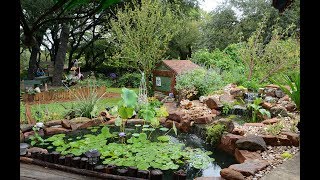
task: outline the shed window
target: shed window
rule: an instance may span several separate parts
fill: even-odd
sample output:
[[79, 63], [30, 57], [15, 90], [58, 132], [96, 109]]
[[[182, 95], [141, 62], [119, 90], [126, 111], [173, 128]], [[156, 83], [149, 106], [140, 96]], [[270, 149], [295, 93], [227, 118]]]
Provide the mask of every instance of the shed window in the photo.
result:
[[156, 86], [161, 86], [161, 78], [160, 77], [156, 77]]

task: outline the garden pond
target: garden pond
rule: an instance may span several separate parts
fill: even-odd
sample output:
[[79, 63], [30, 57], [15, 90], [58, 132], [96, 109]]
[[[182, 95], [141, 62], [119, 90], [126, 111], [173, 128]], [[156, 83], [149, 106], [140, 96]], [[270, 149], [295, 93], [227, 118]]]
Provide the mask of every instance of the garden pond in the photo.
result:
[[72, 154], [75, 156], [84, 156], [84, 153], [91, 149], [97, 149], [101, 154], [100, 160], [97, 164], [113, 164], [119, 167], [134, 166], [141, 170], [160, 169], [164, 172], [164, 179], [168, 180], [172, 179], [172, 172], [182, 169], [187, 173], [187, 179], [192, 179], [203, 176], [220, 176], [220, 170], [236, 162], [233, 156], [219, 150], [206, 143], [203, 139], [194, 134], [182, 133], [164, 127], [155, 129], [151, 128], [147, 125], [136, 125], [125, 130], [126, 134], [119, 132], [119, 127], [111, 126], [105, 126], [101, 125], [71, 132], [67, 134], [59, 134], [49, 137], [45, 137], [43, 143], [38, 143], [34, 146], [45, 148], [50, 152], [57, 151], [63, 155]]

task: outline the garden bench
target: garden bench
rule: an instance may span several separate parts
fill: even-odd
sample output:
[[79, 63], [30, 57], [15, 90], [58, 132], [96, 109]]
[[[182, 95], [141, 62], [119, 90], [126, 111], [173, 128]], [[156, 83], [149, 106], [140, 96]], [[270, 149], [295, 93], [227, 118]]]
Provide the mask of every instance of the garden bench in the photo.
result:
[[40, 80], [22, 80], [22, 82], [21, 82], [23, 86], [23, 89], [28, 88], [32, 88], [30, 87], [34, 88], [38, 86], [41, 86], [42, 85], [42, 81]]

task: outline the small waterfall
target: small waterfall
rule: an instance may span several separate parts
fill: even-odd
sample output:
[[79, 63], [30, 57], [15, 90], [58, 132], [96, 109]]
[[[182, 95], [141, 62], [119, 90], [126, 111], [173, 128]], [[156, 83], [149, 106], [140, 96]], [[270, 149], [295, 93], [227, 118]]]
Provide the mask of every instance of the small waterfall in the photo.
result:
[[245, 93], [244, 96], [244, 101], [247, 103], [251, 103], [258, 97], [258, 93], [248, 92], [249, 93]]

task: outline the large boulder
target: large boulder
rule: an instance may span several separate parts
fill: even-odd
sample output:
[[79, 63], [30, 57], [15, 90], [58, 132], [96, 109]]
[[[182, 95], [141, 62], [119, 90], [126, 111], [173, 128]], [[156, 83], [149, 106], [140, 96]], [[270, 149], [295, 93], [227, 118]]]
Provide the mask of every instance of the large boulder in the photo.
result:
[[32, 130], [33, 126], [34, 125], [28, 124], [20, 124], [20, 129], [22, 132], [22, 133]]
[[243, 136], [245, 133], [245, 131], [243, 129], [239, 128], [235, 128], [232, 130], [232, 134]]
[[263, 135], [262, 137], [264, 141], [265, 141], [267, 145], [274, 146], [291, 146], [292, 144], [289, 138], [287, 137], [279, 136], [267, 135]]
[[276, 92], [276, 88], [272, 88], [266, 87], [264, 90], [264, 94], [267, 96], [276, 97], [275, 90]]
[[96, 126], [100, 125], [103, 121], [103, 119], [97, 118], [95, 119], [91, 119], [91, 120], [81, 124], [81, 125], [78, 126], [78, 129], [84, 129], [89, 127]]
[[259, 153], [255, 152], [253, 152], [245, 150], [240, 150], [237, 148], [235, 149], [235, 153], [234, 155], [238, 163], [242, 163], [246, 161], [246, 160], [250, 160], [251, 158], [251, 160], [256, 159], [262, 159], [261, 155]]
[[230, 168], [225, 168], [221, 170], [220, 173], [221, 177], [227, 180], [245, 180], [245, 178], [241, 173]]
[[243, 98], [245, 93], [247, 92], [247, 89], [243, 88], [235, 87], [236, 88], [232, 88], [230, 91], [230, 94], [236, 98]]
[[208, 124], [212, 122], [214, 117], [217, 115], [214, 114], [209, 114], [205, 115], [195, 118], [194, 121], [195, 124]]
[[278, 98], [270, 96], [266, 96], [264, 99], [264, 102], [271, 103], [276, 103], [278, 100]]
[[44, 129], [45, 135], [52, 135], [56, 134], [65, 133], [69, 132], [70, 130], [63, 128], [47, 127], [49, 128], [46, 128]]
[[274, 124], [280, 121], [280, 119], [276, 118], [270, 118], [272, 119], [267, 119], [262, 121], [261, 123], [269, 125], [272, 124]]
[[179, 122], [184, 119], [185, 113], [181, 111], [177, 110], [178, 111], [169, 112], [169, 116], [167, 118], [177, 122]]
[[233, 155], [236, 148], [236, 141], [243, 138], [243, 136], [236, 135], [229, 133], [225, 134], [223, 134], [221, 138], [220, 142], [217, 147], [222, 150], [232, 155]]
[[233, 104], [235, 101], [234, 97], [232, 95], [226, 94], [221, 95], [219, 98], [219, 100], [223, 105], [224, 103], [229, 104]]
[[276, 89], [275, 92], [276, 97], [281, 98], [285, 96], [285, 93], [280, 89]]
[[45, 122], [45, 126], [50, 127], [50, 126], [61, 125], [62, 120], [53, 120]]
[[291, 132], [283, 132], [280, 134], [285, 135], [286, 135], [289, 140], [291, 141], [292, 145], [298, 147], [300, 144], [300, 138], [299, 134]]
[[71, 124], [69, 120], [65, 119], [63, 120], [61, 120], [61, 124], [63, 128], [70, 129], [71, 129]]
[[179, 130], [182, 132], [186, 133], [190, 131], [191, 121], [189, 120], [182, 120], [179, 124]]
[[216, 125], [214, 124], [221, 124], [225, 126], [226, 127], [226, 131], [230, 133], [232, 132], [235, 126], [234, 125], [234, 124], [231, 119], [225, 118], [221, 118], [217, 120], [212, 123], [212, 124]]
[[267, 149], [267, 147], [266, 143], [262, 137], [253, 135], [249, 135], [236, 141], [236, 145], [239, 149], [253, 151], [261, 150], [263, 151]]
[[281, 106], [275, 106], [271, 108], [270, 111], [272, 117], [277, 117], [279, 115], [282, 117], [287, 117], [288, 115], [286, 108]]
[[[30, 137], [34, 135], [34, 131], [30, 131], [23, 133], [24, 135], [24, 139], [26, 140], [30, 138]], [[45, 134], [43, 129], [40, 129], [38, 132], [38, 133], [40, 136], [44, 136], [44, 134]]]
[[296, 105], [295, 104], [291, 102], [291, 103], [286, 104], [284, 107], [285, 107], [287, 111], [292, 112], [294, 112], [296, 109]]
[[26, 150], [28, 151], [26, 152], [31, 153], [35, 153], [48, 154], [48, 150], [42, 148], [36, 147], [32, 147]]
[[208, 98], [204, 100], [204, 103], [211, 109], [215, 109], [220, 110], [223, 106], [223, 104], [219, 101], [220, 100], [214, 97], [208, 97]]
[[245, 176], [248, 176], [253, 175], [257, 172], [265, 168], [270, 164], [267, 161], [258, 159], [253, 159], [255, 160], [247, 160], [243, 163], [239, 164], [234, 164], [228, 167], [234, 170], [239, 172]]
[[262, 102], [261, 105], [264, 109], [269, 110], [274, 106], [272, 103], [264, 102]]
[[91, 119], [84, 117], [78, 117], [71, 119], [70, 122], [78, 124], [76, 123], [85, 123], [91, 120]]

